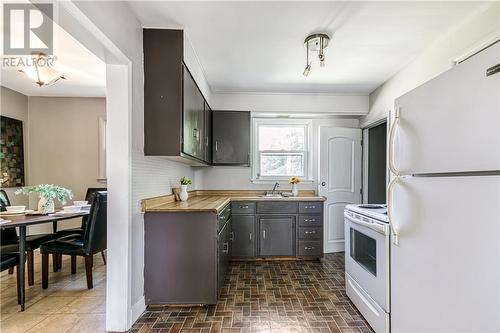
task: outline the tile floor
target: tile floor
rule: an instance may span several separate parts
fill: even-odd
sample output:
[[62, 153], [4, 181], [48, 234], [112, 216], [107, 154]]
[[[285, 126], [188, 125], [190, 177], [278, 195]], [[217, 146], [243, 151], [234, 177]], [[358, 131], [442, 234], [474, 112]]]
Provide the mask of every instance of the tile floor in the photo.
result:
[[266, 262], [235, 262], [231, 263], [218, 305], [202, 307], [176, 307], [150, 306], [140, 319], [133, 326], [130, 333], [163, 333], [190, 332], [197, 333], [228, 332], [232, 333], [257, 332], [354, 332], [360, 333], [373, 332], [366, 322], [346, 296], [344, 285], [344, 253], [325, 255], [321, 262], [274, 261]]
[[83, 258], [77, 258], [77, 274], [70, 275], [70, 256], [63, 256], [63, 263], [62, 270], [56, 273], [52, 273], [52, 263], [50, 259], [49, 282], [49, 288], [44, 291], [41, 287], [41, 257], [37, 251], [35, 255], [35, 285], [26, 288], [26, 308], [24, 312], [20, 312], [20, 308], [17, 303], [15, 274], [8, 275], [6, 270], [0, 274], [0, 332], [13, 333], [21, 332], [56, 333], [70, 332], [75, 333], [96, 333], [105, 332], [105, 289], [106, 285], [105, 270], [100, 254], [95, 256], [93, 274], [94, 287], [91, 291], [87, 289]]

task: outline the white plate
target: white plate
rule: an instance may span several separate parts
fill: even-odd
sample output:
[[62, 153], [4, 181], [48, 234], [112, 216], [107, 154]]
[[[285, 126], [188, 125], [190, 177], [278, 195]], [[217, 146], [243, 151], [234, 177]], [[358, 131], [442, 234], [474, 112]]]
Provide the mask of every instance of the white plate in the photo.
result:
[[85, 213], [87, 213], [87, 211], [81, 210], [80, 211], [74, 212], [67, 212], [61, 211], [51, 214], [47, 214], [50, 216], [58, 216], [75, 215]]
[[33, 210], [25, 210], [25, 211], [13, 213], [5, 211], [4, 212], [0, 212], [0, 216], [20, 216], [32, 213], [35, 211]]

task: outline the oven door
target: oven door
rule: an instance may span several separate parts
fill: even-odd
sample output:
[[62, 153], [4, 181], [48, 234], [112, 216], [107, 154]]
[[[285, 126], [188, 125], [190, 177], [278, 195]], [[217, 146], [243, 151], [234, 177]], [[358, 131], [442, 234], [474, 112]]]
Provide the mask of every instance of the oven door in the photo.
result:
[[355, 280], [360, 287], [386, 312], [390, 312], [389, 281], [389, 255], [390, 239], [388, 225], [376, 221], [372, 223], [369, 219], [354, 213], [349, 212], [345, 212], [345, 257], [346, 273]]

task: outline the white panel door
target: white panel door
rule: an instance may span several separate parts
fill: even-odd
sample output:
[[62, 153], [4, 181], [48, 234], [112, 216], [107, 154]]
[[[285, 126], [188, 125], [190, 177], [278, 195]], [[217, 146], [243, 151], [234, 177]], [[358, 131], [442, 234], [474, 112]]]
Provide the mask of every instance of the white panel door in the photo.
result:
[[361, 129], [330, 127], [320, 127], [320, 151], [319, 176], [319, 194], [327, 198], [324, 204], [324, 253], [344, 251], [344, 221], [343, 212], [346, 204], [361, 203], [361, 158], [362, 154], [361, 143]]
[[451, 177], [433, 178], [415, 177], [402, 179], [394, 189], [393, 222], [399, 234], [399, 247], [391, 243], [391, 331], [399, 333], [414, 332], [500, 332], [500, 176], [478, 176], [476, 177]]
[[400, 110], [399, 124], [396, 128], [394, 144], [394, 158], [396, 167], [401, 174], [434, 173], [473, 171], [500, 170], [500, 72], [486, 76], [487, 69], [500, 64], [500, 41], [455, 67], [400, 97], [395, 102], [395, 107]]

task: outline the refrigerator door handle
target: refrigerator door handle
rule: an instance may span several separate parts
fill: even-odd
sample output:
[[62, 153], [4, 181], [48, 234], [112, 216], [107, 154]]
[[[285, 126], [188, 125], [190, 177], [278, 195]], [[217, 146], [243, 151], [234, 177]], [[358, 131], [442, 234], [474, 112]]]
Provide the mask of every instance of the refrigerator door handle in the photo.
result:
[[387, 215], [390, 228], [394, 245], [399, 245], [399, 233], [394, 223], [393, 218], [392, 212], [393, 202], [393, 194], [395, 185], [399, 182], [401, 178], [400, 176], [395, 176], [391, 181], [388, 186], [387, 191]]
[[391, 127], [390, 128], [389, 132], [388, 153], [388, 162], [389, 170], [395, 175], [400, 177], [400, 173], [397, 169], [395, 165], [394, 158], [394, 145], [395, 135], [397, 128], [399, 124], [400, 116], [400, 110], [397, 106], [395, 109], [394, 120]]

